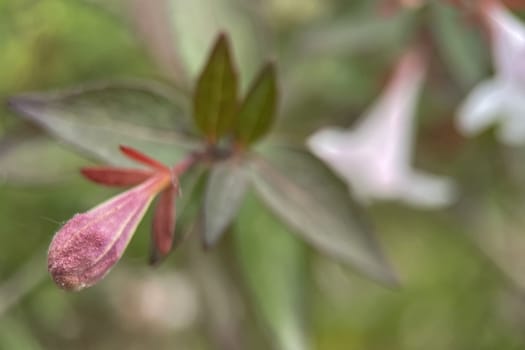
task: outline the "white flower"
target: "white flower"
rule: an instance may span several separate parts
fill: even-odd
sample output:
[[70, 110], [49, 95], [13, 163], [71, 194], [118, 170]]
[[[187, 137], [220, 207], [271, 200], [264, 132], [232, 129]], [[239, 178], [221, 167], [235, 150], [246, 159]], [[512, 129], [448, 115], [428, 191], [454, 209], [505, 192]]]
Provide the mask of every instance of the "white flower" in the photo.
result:
[[499, 123], [498, 135], [502, 142], [512, 145], [525, 143], [525, 26], [497, 1], [489, 1], [485, 7], [483, 13], [491, 34], [493, 59], [496, 73], [494, 77], [479, 84], [470, 94], [460, 109], [458, 115], [458, 127], [464, 134], [469, 135], [475, 134], [494, 123]]
[[452, 184], [448, 179], [414, 170], [411, 166], [413, 135], [414, 110], [423, 79], [425, 70], [422, 57], [415, 51], [406, 54], [401, 60], [390, 83], [378, 101], [364, 116], [352, 130], [345, 130], [330, 128], [318, 131], [308, 139], [307, 143], [311, 151], [322, 160], [347, 182], [352, 192], [360, 199], [365, 202], [371, 199], [397, 199], [413, 205], [427, 207], [437, 207], [449, 204], [455, 198]]

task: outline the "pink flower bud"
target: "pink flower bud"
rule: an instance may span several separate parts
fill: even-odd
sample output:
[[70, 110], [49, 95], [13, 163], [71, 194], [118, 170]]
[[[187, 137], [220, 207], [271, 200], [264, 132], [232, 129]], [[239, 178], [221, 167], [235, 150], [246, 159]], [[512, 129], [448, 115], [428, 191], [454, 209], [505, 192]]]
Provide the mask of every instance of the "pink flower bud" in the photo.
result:
[[105, 276], [121, 257], [130, 240], [153, 198], [160, 191], [170, 185], [171, 181], [169, 174], [165, 173], [159, 173], [133, 188], [105, 202], [85, 213], [77, 214], [62, 227], [55, 235], [50, 245], [48, 256], [48, 269], [53, 279], [59, 287], [70, 290], [79, 290], [97, 283]]

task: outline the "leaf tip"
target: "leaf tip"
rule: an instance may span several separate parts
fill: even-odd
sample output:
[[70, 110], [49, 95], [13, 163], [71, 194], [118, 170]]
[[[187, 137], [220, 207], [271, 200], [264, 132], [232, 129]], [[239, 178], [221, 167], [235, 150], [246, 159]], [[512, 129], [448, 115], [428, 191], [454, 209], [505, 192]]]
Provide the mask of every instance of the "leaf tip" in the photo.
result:
[[206, 228], [206, 225], [204, 223], [204, 227], [202, 230], [202, 243], [204, 250], [208, 250], [212, 248], [219, 242], [223, 235], [227, 230], [228, 229], [223, 229], [221, 230]]
[[169, 168], [163, 164], [156, 160], [139, 151], [134, 148], [127, 146], [123, 145], [119, 145], [119, 150], [127, 157], [137, 162], [152, 168], [169, 172]]
[[151, 266], [156, 267], [158, 266], [165, 260], [166, 256], [164, 256], [158, 252], [154, 245], [151, 245], [150, 252], [148, 260], [148, 264]]
[[387, 262], [385, 257], [383, 264], [383, 268], [381, 272], [377, 274], [377, 281], [386, 287], [394, 290], [400, 288], [403, 284], [400, 279], [398, 274], [394, 268]]
[[220, 31], [218, 34], [212, 49], [211, 52], [211, 56], [213, 56], [218, 53], [217, 52], [221, 51], [225, 51], [226, 55], [230, 56], [230, 38], [226, 31]]
[[201, 244], [204, 251], [207, 251], [214, 247], [220, 237], [220, 233], [217, 234], [215, 229], [210, 229], [210, 225], [207, 221], [207, 215], [203, 211], [201, 221], [199, 226]]
[[6, 104], [8, 109], [14, 112], [27, 115], [30, 114], [32, 109], [41, 107], [43, 102], [34, 97], [26, 95], [18, 95], [16, 96], [12, 96], [7, 99]]
[[205, 135], [210, 143], [216, 143], [218, 139], [226, 134], [231, 128], [237, 103], [237, 94], [238, 76], [230, 45], [229, 36], [224, 32], [220, 32], [214, 43], [202, 70], [198, 77], [193, 98], [193, 107], [194, 119], [198, 127]]
[[265, 75], [266, 74], [270, 75], [274, 77], [276, 76], [277, 66], [276, 59], [272, 58], [272, 59], [267, 60], [265, 64], [263, 66], [262, 71]]
[[230, 39], [228, 39], [228, 35], [226, 31], [221, 29], [218, 34], [217, 37], [216, 42], [220, 42], [222, 41], [226, 42]]

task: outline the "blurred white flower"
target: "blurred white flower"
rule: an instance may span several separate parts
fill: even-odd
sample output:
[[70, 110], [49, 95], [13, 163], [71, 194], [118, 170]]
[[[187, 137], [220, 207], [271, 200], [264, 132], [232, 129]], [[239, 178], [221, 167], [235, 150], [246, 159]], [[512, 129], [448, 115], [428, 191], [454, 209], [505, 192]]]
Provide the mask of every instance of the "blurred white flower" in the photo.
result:
[[416, 206], [427, 207], [437, 207], [449, 204], [454, 198], [453, 184], [448, 179], [412, 169], [411, 163], [414, 133], [413, 127], [416, 103], [423, 79], [425, 69], [423, 59], [417, 51], [411, 51], [404, 55], [397, 67], [394, 76], [379, 100], [364, 116], [352, 130], [329, 128], [318, 131], [308, 139], [307, 143], [311, 151], [329, 166], [348, 183], [351, 191], [361, 200], [366, 202], [372, 199], [397, 199]]
[[491, 33], [493, 59], [496, 73], [494, 77], [479, 84], [470, 94], [460, 109], [458, 115], [458, 126], [461, 132], [467, 135], [475, 134], [494, 123], [499, 123], [498, 135], [502, 142], [512, 145], [525, 143], [525, 25], [516, 18], [501, 4], [497, 1], [487, 1], [483, 11], [483, 15]]

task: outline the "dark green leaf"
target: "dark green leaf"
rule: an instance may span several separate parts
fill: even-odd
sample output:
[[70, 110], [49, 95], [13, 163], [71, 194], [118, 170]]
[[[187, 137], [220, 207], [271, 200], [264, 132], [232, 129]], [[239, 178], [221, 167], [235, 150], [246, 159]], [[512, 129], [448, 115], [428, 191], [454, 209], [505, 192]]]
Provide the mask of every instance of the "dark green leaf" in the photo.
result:
[[275, 118], [277, 99], [277, 88], [275, 68], [273, 64], [269, 63], [263, 68], [256, 79], [253, 83], [247, 95], [241, 105], [236, 119], [235, 132], [236, 138], [242, 143], [253, 143], [266, 134], [270, 129]]
[[255, 304], [257, 314], [267, 326], [270, 331], [276, 349], [297, 350], [306, 349], [308, 343], [304, 327], [304, 313], [305, 309], [304, 298], [305, 284], [304, 278], [306, 270], [304, 245], [296, 238], [252, 195], [246, 199], [235, 226], [235, 247], [243, 275]]
[[298, 234], [321, 251], [352, 265], [371, 278], [388, 283], [395, 283], [395, 277], [374, 237], [372, 229], [352, 201], [345, 185], [338, 179], [318, 160], [306, 152], [279, 147], [266, 150], [271, 160], [259, 158], [253, 162], [253, 179], [256, 189], [265, 202]]
[[486, 73], [487, 63], [486, 58], [488, 55], [483, 48], [483, 43], [480, 36], [475, 27], [470, 25], [465, 21], [464, 14], [445, 4], [437, 2], [432, 2], [432, 29], [444, 60], [453, 76], [457, 78], [459, 83], [465, 88], [469, 88], [481, 79]]
[[234, 113], [236, 112], [237, 96], [237, 78], [230, 51], [228, 40], [225, 34], [221, 34], [217, 40], [208, 60], [200, 76], [199, 76], [195, 90], [193, 103], [194, 111], [194, 117], [196, 124], [201, 131], [213, 142], [231, 130]]
[[153, 157], [170, 164], [181, 158], [183, 154], [195, 147], [198, 141], [191, 136], [182, 100], [172, 100], [170, 96], [177, 97], [173, 92], [157, 84], [133, 83], [112, 83], [93, 85], [57, 93], [21, 95], [10, 99], [9, 104], [12, 109], [38, 124], [58, 138], [99, 159], [116, 164], [126, 164], [130, 163], [119, 153], [118, 144], [130, 145]]
[[235, 160], [222, 163], [215, 166], [212, 170], [207, 183], [204, 205], [204, 214], [203, 239], [206, 246], [210, 246], [215, 244], [225, 230], [231, 223], [235, 217], [243, 201], [247, 183], [246, 168]]

